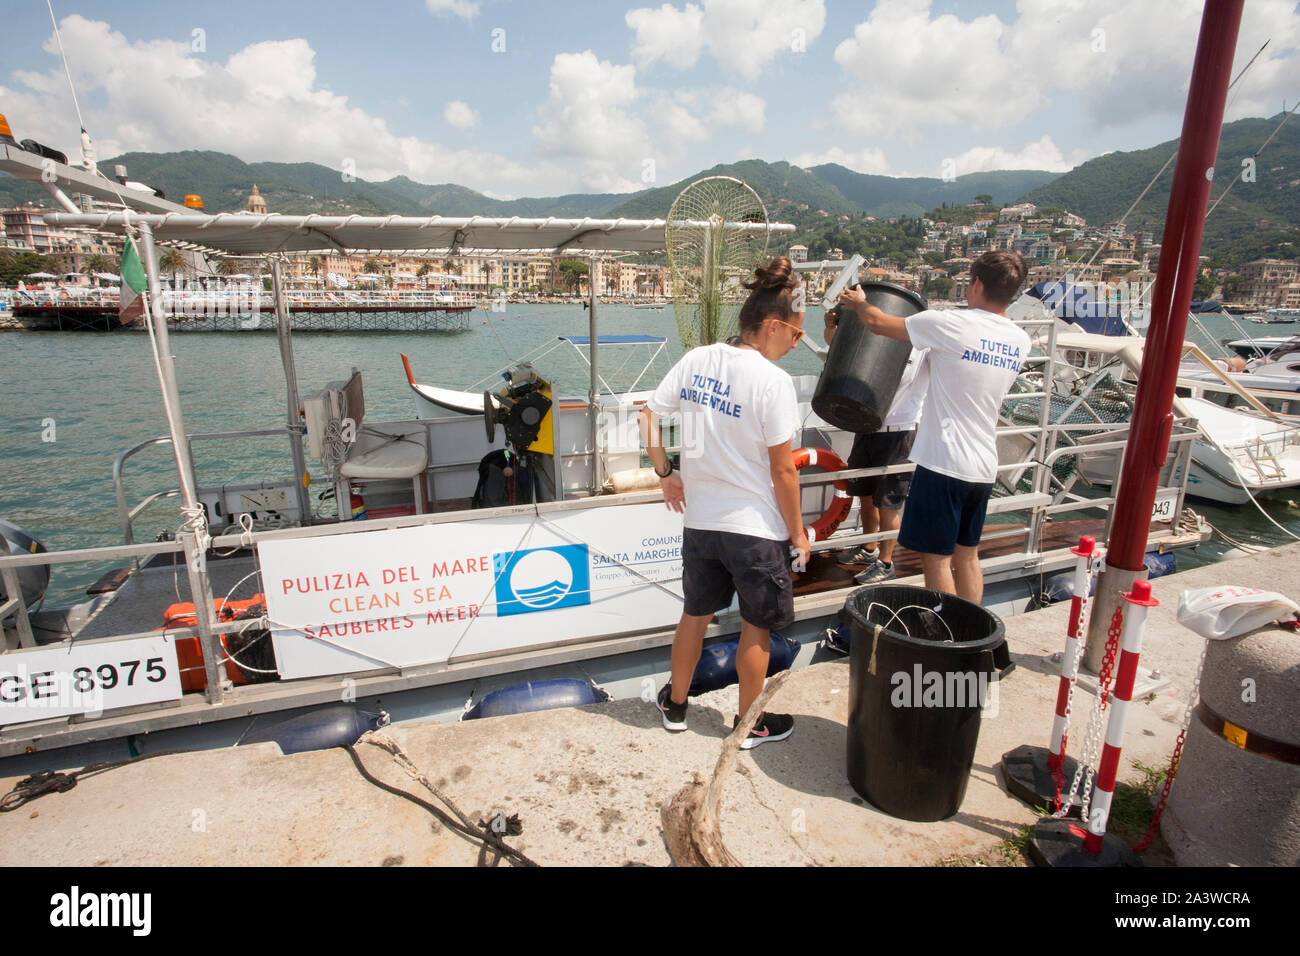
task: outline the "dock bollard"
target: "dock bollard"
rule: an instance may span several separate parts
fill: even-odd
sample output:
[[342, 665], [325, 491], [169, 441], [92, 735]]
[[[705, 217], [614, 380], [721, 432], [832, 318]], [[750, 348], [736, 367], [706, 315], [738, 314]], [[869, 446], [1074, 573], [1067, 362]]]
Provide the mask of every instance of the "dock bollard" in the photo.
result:
[[1132, 590], [1122, 596], [1128, 607], [1124, 616], [1120, 657], [1110, 704], [1110, 714], [1085, 834], [1079, 844], [1080, 828], [1065, 821], [1052, 819], [1040, 821], [1033, 829], [1030, 842], [1031, 855], [1041, 864], [1053, 866], [1141, 866], [1141, 862], [1125, 841], [1105, 832], [1121, 754], [1126, 721], [1136, 677], [1146, 619], [1150, 607], [1157, 606], [1159, 602], [1151, 596], [1150, 582], [1142, 580], [1134, 582]]
[[[1083, 536], [1071, 553], [1076, 556], [1073, 592], [1053, 725], [1047, 748], [1024, 744], [1003, 755], [1001, 765], [1008, 792], [1035, 807], [1049, 806], [1059, 812], [1064, 781], [1074, 779], [1078, 763], [1066, 754], [1071, 704], [1086, 634], [1093, 571], [1101, 555], [1092, 536]], [[1079, 805], [1077, 798], [1066, 797], [1071, 800], [1067, 813], [1077, 813]]]

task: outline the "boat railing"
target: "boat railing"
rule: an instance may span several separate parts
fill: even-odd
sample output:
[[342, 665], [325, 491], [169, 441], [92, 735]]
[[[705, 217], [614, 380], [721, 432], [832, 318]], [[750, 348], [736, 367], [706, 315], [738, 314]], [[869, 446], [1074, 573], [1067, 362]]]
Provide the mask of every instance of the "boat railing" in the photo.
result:
[[[1041, 456], [1031, 450], [1027, 461], [1008, 461], [999, 465], [1000, 474], [1028, 468], [1035, 475], [1011, 493], [998, 495], [989, 502], [989, 514], [1027, 514], [1012, 527], [990, 529], [989, 540], [1024, 537], [1024, 546], [986, 561], [986, 574], [1023, 574], [1026, 567], [1065, 567], [1066, 551], [1044, 553], [1042, 529], [1047, 518], [1062, 511], [1102, 510], [1108, 517], [1115, 498], [1088, 499], [1063, 493], [1037, 474], [1051, 471], [1060, 458], [1087, 450], [1067, 443], [1058, 449], [1054, 444], [1080, 428], [1074, 425], [1052, 425], [1030, 447], [1050, 442], [1049, 451]], [[332, 521], [292, 528], [257, 528], [213, 535], [208, 554], [255, 548], [262, 542], [358, 534], [387, 529], [450, 526], [463, 521], [526, 516], [543, 521], [566, 510], [614, 507], [662, 502], [662, 492], [654, 490], [492, 508], [399, 515], [359, 521]], [[149, 715], [111, 712], [84, 729], [75, 717], [55, 728], [47, 723], [16, 726], [13, 741], [0, 740], [0, 750], [43, 735], [71, 742], [128, 726], [142, 730], [201, 720], [206, 708], [234, 699], [259, 711], [322, 701], [337, 693], [338, 677], [301, 679], [273, 686], [283, 689], [269, 696], [266, 683], [239, 688], [219, 680], [202, 695], [187, 695], [179, 707]], [[210, 581], [206, 560], [191, 568], [185, 540], [165, 540], [35, 554], [0, 555], [0, 574], [12, 594], [18, 591], [10, 580], [19, 567], [183, 554], [177, 565], [189, 571], [191, 584]], [[471, 661], [448, 670], [446, 663], [377, 673], [364, 671], [351, 675], [359, 688], [379, 693], [428, 684], [479, 666]], [[196, 637], [205, 668], [211, 660], [220, 671], [227, 655], [220, 635], [273, 626], [268, 618], [225, 622], [205, 620], [196, 626], [166, 629], [176, 639]], [[907, 464], [800, 475], [800, 486], [826, 486], [846, 478], [904, 472], [914, 466]], [[812, 546], [817, 551], [890, 538], [896, 533], [857, 534], [846, 530]], [[154, 438], [121, 452], [114, 467], [115, 491], [120, 491], [126, 464], [144, 449], [166, 444], [168, 439]], [[172, 494], [164, 490], [129, 508], [123, 492], [118, 495], [125, 536], [133, 536], [132, 525], [142, 507]], [[201, 442], [285, 435], [284, 428], [258, 431], [196, 434], [189, 439]], [[29, 611], [18, 607], [11, 612], [19, 619], [17, 645], [9, 651], [31, 650]], [[796, 604], [809, 612], [826, 604], [827, 595], [807, 595]], [[136, 633], [96, 637], [96, 643], [134, 639], [148, 635]], [[1182, 506], [1182, 489], [1161, 487], [1160, 495], [1176, 494], [1175, 508]], [[1125, 443], [1119, 439], [1093, 447], [1094, 451], [1121, 449]], [[1005, 429], [1023, 438], [1032, 437], [1032, 426]], [[1190, 450], [1189, 434], [1177, 434], [1173, 440]], [[1160, 534], [1164, 541], [1177, 533], [1176, 529]], [[256, 581], [253, 589], [263, 591], [263, 582]], [[518, 660], [532, 660], [526, 652]]]
[[[128, 503], [125, 482], [126, 463], [135, 456], [146, 449], [164, 446], [170, 448], [172, 444], [171, 436], [158, 436], [138, 443], [122, 451], [115, 457], [112, 469], [112, 482], [125, 545], [135, 545], [134, 523], [140, 514], [158, 501], [179, 495], [179, 489], [167, 489], [147, 494], [133, 506]], [[281, 428], [209, 433], [192, 433], [187, 435], [192, 450], [194, 441], [221, 441], [244, 440], [255, 438], [288, 436], [290, 441], [300, 440], [300, 431], [285, 427]], [[138, 558], [134, 558], [133, 565], [138, 568]]]

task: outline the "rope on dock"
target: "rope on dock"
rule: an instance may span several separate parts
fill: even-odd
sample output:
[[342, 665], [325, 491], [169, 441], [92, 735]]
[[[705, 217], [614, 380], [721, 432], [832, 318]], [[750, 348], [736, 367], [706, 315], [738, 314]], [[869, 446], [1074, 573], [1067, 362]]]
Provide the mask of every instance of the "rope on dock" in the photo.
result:
[[370, 744], [389, 753], [400, 768], [425, 788], [450, 809], [455, 818], [440, 808], [416, 795], [392, 786], [377, 779], [366, 769], [353, 745], [344, 745], [355, 766], [367, 781], [393, 795], [402, 797], [426, 809], [449, 829], [466, 837], [472, 842], [479, 844], [478, 866], [497, 866], [503, 857], [515, 865], [535, 867], [539, 865], [521, 852], [504, 843], [497, 831], [503, 828], [505, 835], [519, 835], [523, 830], [517, 814], [501, 820], [501, 827], [496, 820], [473, 822], [418, 769], [397, 743], [385, 734], [370, 731], [357, 742]]

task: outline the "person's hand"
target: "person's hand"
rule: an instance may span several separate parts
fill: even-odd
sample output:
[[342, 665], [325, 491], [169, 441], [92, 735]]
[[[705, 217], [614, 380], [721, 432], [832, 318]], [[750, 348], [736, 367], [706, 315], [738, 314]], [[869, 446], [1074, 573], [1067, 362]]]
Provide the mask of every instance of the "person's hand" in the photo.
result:
[[666, 477], [662, 477], [660, 480], [666, 506], [670, 509], [683, 514], [685, 501], [684, 486], [679, 472], [673, 471]]
[[866, 305], [866, 299], [865, 292], [859, 288], [856, 289], [850, 288], [844, 290], [839, 297], [838, 301], [839, 305], [859, 311]]
[[805, 570], [810, 559], [811, 552], [810, 545], [806, 532], [801, 532], [791, 540], [791, 545], [792, 551], [798, 551], [798, 556], [795, 560], [798, 566], [796, 570]]

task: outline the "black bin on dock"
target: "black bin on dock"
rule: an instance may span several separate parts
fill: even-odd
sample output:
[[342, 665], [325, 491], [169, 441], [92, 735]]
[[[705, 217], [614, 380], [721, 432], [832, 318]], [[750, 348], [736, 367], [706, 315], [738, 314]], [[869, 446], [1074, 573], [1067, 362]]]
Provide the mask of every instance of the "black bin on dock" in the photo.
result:
[[[831, 344], [811, 402], [814, 412], [825, 421], [844, 430], [859, 433], [874, 433], [880, 429], [892, 403], [911, 351], [908, 341], [872, 334], [852, 311], [845, 310]], [[927, 300], [917, 292], [884, 282], [865, 282], [860, 284], [868, 302], [890, 315], [906, 317], [927, 309]]]
[[1009, 663], [1003, 622], [995, 614], [962, 598], [921, 587], [879, 584], [854, 591], [845, 604], [852, 623], [851, 667], [847, 743], [847, 776], [854, 789], [875, 807], [897, 818], [925, 822], [941, 820], [956, 813], [964, 799], [979, 732], [981, 706], [990, 684]]

